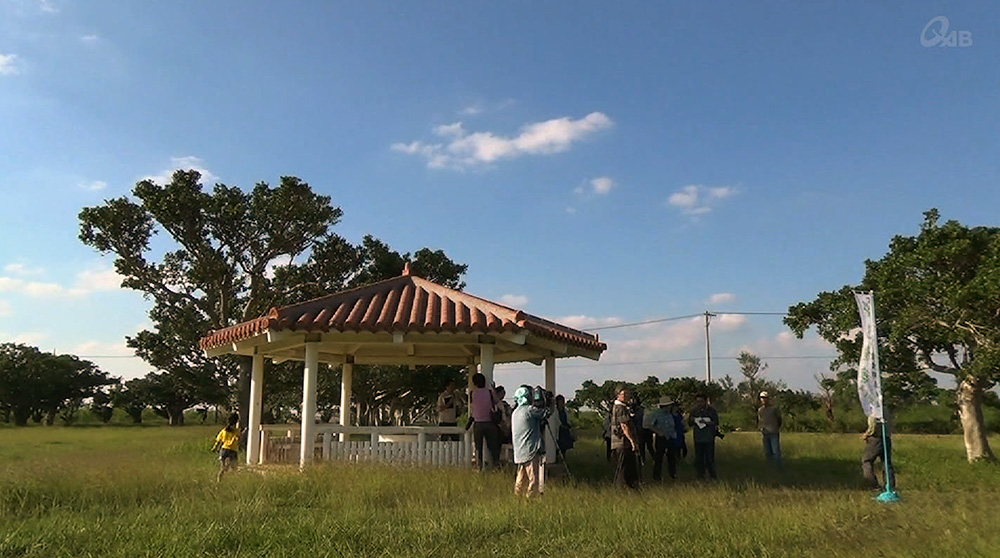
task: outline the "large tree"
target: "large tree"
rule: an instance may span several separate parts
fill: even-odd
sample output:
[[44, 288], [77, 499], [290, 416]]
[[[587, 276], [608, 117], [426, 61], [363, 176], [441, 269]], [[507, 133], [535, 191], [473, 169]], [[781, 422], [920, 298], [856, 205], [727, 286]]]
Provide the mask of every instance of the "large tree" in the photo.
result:
[[808, 328], [815, 326], [819, 334], [838, 349], [839, 355], [830, 368], [852, 374], [860, 357], [861, 343], [860, 322], [853, 295], [855, 290], [874, 291], [880, 363], [888, 396], [895, 390], [921, 392], [920, 398], [934, 392], [934, 386], [915, 379], [929, 370], [955, 377], [957, 400], [968, 460], [995, 459], [988, 442], [983, 416], [983, 394], [997, 383], [1000, 369], [1000, 227], [969, 227], [952, 220], [940, 226], [938, 210], [928, 210], [918, 236], [895, 236], [882, 259], [865, 261], [865, 274], [860, 284], [843, 286], [840, 290], [820, 293], [815, 300], [791, 306], [785, 322], [800, 338]]
[[[467, 267], [453, 262], [440, 251], [420, 250], [413, 256], [396, 252], [370, 235], [357, 247], [331, 231], [343, 215], [341, 209], [332, 205], [330, 197], [315, 193], [308, 184], [294, 177], [282, 177], [277, 188], [261, 182], [249, 191], [219, 183], [205, 192], [199, 172], [178, 170], [169, 184], [159, 185], [147, 179], [136, 184], [132, 199], [121, 197], [80, 211], [80, 240], [101, 252], [115, 254], [115, 270], [124, 277], [122, 286], [140, 291], [154, 302], [150, 314], [154, 328], [127, 339], [129, 346], [153, 367], [172, 376], [172, 382], [161, 382], [161, 387], [173, 388], [174, 406], [190, 397], [192, 402], [216, 403], [220, 394], [206, 388], [236, 383], [241, 418], [246, 421], [249, 403], [250, 358], [246, 357], [207, 358], [196, 343], [209, 330], [220, 329], [261, 315], [275, 306], [398, 275], [406, 262], [412, 260], [415, 272], [461, 287], [460, 277]], [[166, 233], [164, 241], [154, 242], [157, 233]]]

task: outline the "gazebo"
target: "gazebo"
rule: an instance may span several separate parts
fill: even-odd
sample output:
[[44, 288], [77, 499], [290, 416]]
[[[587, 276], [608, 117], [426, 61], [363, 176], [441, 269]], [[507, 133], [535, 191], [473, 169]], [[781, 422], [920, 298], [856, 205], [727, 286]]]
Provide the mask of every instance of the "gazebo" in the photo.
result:
[[[199, 343], [208, 356], [239, 354], [253, 357], [249, 417], [247, 463], [256, 464], [275, 459], [267, 455], [268, 435], [280, 431], [292, 439], [298, 429], [300, 467], [314, 460], [318, 449], [324, 458], [403, 460], [421, 463], [468, 464], [471, 456], [471, 437], [467, 434], [463, 442], [433, 442], [437, 434], [462, 434], [460, 427], [357, 427], [349, 424], [354, 364], [413, 365], [456, 365], [468, 367], [469, 379], [478, 370], [492, 383], [495, 363], [530, 362], [544, 367], [544, 387], [556, 393], [556, 358], [581, 357], [597, 360], [607, 347], [598, 337], [413, 275], [407, 263], [402, 275], [385, 281], [276, 309], [259, 318], [210, 332]], [[264, 358], [279, 362], [291, 360], [304, 362], [301, 425], [260, 425]], [[318, 363], [341, 366], [342, 378], [339, 425], [315, 423]], [[369, 434], [370, 442], [351, 441], [351, 434]], [[547, 444], [549, 462], [555, 458], [554, 444]]]

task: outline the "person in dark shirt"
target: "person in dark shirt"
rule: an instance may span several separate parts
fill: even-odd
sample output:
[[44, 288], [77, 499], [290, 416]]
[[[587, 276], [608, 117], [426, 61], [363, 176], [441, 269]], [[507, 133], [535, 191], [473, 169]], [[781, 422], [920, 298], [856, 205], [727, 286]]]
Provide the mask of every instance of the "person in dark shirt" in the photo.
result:
[[688, 425], [692, 427], [695, 453], [695, 467], [699, 479], [704, 479], [706, 471], [711, 479], [717, 479], [715, 459], [715, 437], [724, 437], [718, 430], [719, 421], [717, 412], [708, 402], [707, 394], [699, 393], [695, 399], [695, 404], [688, 416]]
[[677, 479], [677, 465], [679, 461], [686, 458], [688, 454], [688, 448], [686, 442], [686, 432], [684, 416], [679, 404], [673, 400], [669, 408], [675, 422], [675, 429], [676, 437], [669, 441], [667, 449], [667, 464], [669, 476], [673, 479]]
[[631, 396], [629, 388], [623, 385], [616, 390], [617, 395], [611, 409], [611, 445], [615, 466], [614, 483], [617, 487], [636, 489], [640, 488], [638, 467], [636, 456], [640, 442], [638, 432], [634, 425], [630, 410], [627, 404]]
[[565, 397], [562, 395], [558, 395], [555, 400], [559, 423], [558, 443], [559, 449], [563, 454], [574, 447], [576, 438], [572, 431], [567, 410], [565, 406]]

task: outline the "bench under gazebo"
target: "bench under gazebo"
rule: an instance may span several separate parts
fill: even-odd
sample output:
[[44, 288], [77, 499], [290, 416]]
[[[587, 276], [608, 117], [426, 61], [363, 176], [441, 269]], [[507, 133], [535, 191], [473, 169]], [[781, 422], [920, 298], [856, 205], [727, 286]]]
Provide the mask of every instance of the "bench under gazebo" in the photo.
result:
[[[607, 347], [597, 336], [447, 287], [412, 274], [408, 263], [402, 275], [385, 281], [288, 306], [271, 309], [265, 316], [211, 332], [199, 341], [207, 355], [239, 354], [253, 357], [248, 432], [247, 463], [252, 464], [280, 461], [279, 446], [270, 442], [277, 438], [296, 440], [299, 465], [304, 466], [319, 455], [327, 459], [376, 460], [466, 466], [471, 462], [471, 430], [459, 442], [436, 441], [441, 434], [463, 434], [463, 428], [434, 426], [364, 427], [349, 425], [354, 364], [467, 366], [469, 379], [478, 370], [492, 383], [495, 363], [530, 362], [544, 367], [544, 387], [556, 393], [556, 358], [581, 357], [597, 360]], [[264, 358], [277, 362], [304, 361], [301, 425], [261, 425]], [[339, 424], [315, 424], [318, 364], [340, 365], [342, 378]], [[555, 444], [547, 444], [547, 462], [555, 460]], [[359, 434], [368, 436], [366, 441], [351, 440]]]

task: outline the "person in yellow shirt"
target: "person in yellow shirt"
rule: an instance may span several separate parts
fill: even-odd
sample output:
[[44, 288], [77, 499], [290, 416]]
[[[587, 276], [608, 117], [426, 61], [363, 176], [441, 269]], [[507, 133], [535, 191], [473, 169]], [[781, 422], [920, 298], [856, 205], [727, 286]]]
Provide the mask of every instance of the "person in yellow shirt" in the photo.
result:
[[238, 413], [233, 413], [228, 417], [227, 426], [220, 431], [216, 438], [212, 451], [219, 451], [220, 468], [217, 479], [219, 482], [227, 470], [231, 469], [235, 470], [237, 465], [240, 434]]

